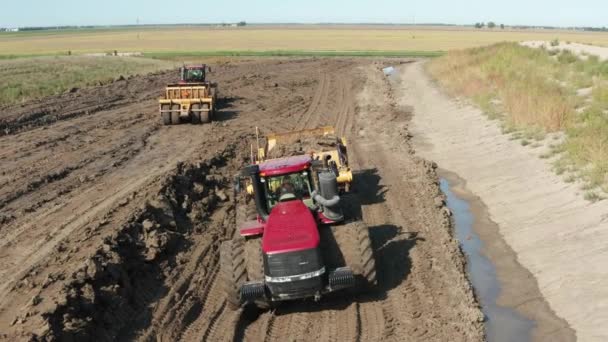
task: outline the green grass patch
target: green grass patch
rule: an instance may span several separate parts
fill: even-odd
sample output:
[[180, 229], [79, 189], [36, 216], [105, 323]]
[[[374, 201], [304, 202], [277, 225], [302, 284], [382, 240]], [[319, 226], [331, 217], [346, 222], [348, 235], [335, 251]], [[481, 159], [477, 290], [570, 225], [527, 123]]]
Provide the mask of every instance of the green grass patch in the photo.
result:
[[586, 193], [585, 191], [584, 198], [587, 200], [593, 202], [597, 202], [601, 200], [603, 200], [603, 198], [600, 194], [595, 191], [587, 191]]
[[[5, 55], [0, 54], [0, 61], [5, 60], [11, 60], [24, 58], [45, 57], [49, 57], [60, 56], [62, 55], [56, 54], [47, 54], [43, 55], [39, 54], [3, 54]], [[67, 54], [63, 54], [64, 57]]]
[[[438, 57], [444, 55], [445, 51], [343, 51], [318, 51], [296, 50], [270, 50], [266, 51], [244, 50], [233, 51], [232, 49], [227, 51], [170, 51], [148, 52], [143, 53], [143, 57], [152, 59], [175, 60], [181, 60], [185, 58], [226, 57], [388, 57], [405, 58], [409, 57], [416, 58], [429, 58]], [[0, 60], [7, 60], [24, 58], [43, 57], [67, 56], [67, 53], [57, 53], [53, 54], [0, 54]], [[112, 51], [105, 51], [111, 54]], [[78, 57], [78, 54], [73, 55]]]
[[[502, 129], [513, 140], [521, 139], [521, 144], [525, 146], [545, 139], [546, 133], [559, 131], [566, 132], [565, 142], [551, 148], [550, 152], [543, 154], [540, 158], [548, 158], [557, 154], [561, 155], [554, 164], [554, 171], [558, 174], [573, 172], [587, 184], [590, 189], [600, 189], [608, 193], [608, 62], [591, 55], [583, 60], [567, 49], [554, 54], [548, 50], [523, 47], [515, 43], [502, 43], [491, 46], [451, 52], [428, 63], [428, 70], [451, 94], [470, 97], [483, 111], [503, 120]], [[591, 88], [591, 95], [583, 97], [578, 95], [579, 89]]]
[[272, 50], [264, 51], [244, 50], [242, 51], [187, 51], [151, 52], [144, 53], [145, 57], [158, 59], [177, 60], [183, 58], [210, 57], [437, 57], [446, 53], [439, 51], [317, 51], [295, 50]]
[[100, 82], [106, 82], [121, 76], [127, 76], [137, 74], [143, 74], [173, 67], [175, 63], [150, 59], [127, 57], [112, 57], [57, 56], [53, 57], [43, 57], [0, 60], [0, 99], [0, 105], [7, 105], [25, 102], [34, 99], [59, 94], [75, 87], [82, 87]]

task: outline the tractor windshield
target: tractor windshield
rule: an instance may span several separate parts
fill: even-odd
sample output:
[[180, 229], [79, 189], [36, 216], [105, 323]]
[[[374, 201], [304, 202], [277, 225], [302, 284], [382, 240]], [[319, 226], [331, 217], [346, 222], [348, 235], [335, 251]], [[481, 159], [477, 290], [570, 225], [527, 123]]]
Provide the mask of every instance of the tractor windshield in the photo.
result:
[[263, 185], [269, 209], [272, 209], [277, 203], [292, 200], [302, 200], [307, 204], [312, 204], [311, 195], [311, 191], [310, 176], [308, 171], [304, 171], [294, 173], [276, 176], [273, 176], [262, 178]]
[[202, 69], [186, 69], [184, 75], [184, 81], [189, 82], [204, 82], [205, 77], [204, 76], [204, 70]]

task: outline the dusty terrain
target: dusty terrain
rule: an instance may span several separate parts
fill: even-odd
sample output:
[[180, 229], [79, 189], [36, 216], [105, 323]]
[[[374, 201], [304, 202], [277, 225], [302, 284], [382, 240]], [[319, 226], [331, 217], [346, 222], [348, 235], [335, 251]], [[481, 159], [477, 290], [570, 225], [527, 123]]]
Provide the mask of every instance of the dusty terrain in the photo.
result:
[[[482, 317], [464, 273], [464, 259], [451, 233], [449, 215], [438, 187], [434, 164], [414, 156], [407, 131], [411, 112], [395, 103], [390, 86], [381, 75], [382, 63], [369, 60], [315, 59], [265, 60], [236, 61], [214, 66], [214, 81], [218, 81], [222, 98], [218, 121], [209, 125], [160, 126], [156, 100], [163, 85], [175, 78], [175, 72], [136, 77], [41, 100], [29, 105], [0, 108], [0, 340], [211, 340], [319, 340], [342, 341], [414, 340], [427, 341], [480, 341], [483, 337]], [[228, 309], [217, 284], [219, 242], [231, 237], [236, 227], [231, 179], [245, 163], [256, 124], [263, 131], [311, 127], [331, 123], [351, 140], [351, 157], [357, 170], [355, 186], [361, 198], [364, 221], [368, 224], [378, 264], [379, 288], [375, 293], [357, 298], [327, 298], [320, 302], [294, 302], [270, 312]]]
[[577, 43], [560, 41], [557, 46], [552, 46], [550, 41], [525, 41], [520, 43], [521, 45], [533, 48], [539, 48], [543, 47], [549, 50], [568, 50], [583, 58], [587, 55], [593, 55], [597, 56], [601, 60], [608, 60], [608, 47]]
[[[507, 244], [516, 253], [518, 262], [536, 278], [537, 286], [525, 287], [510, 275], [505, 278], [506, 288], [515, 289], [515, 293], [504, 293], [503, 300], [509, 301], [520, 310], [544, 322], [544, 328], [535, 330], [537, 340], [574, 339], [573, 332], [580, 341], [608, 341], [608, 311], [605, 299], [608, 295], [608, 270], [605, 266], [608, 261], [605, 242], [608, 238], [608, 204], [604, 201], [594, 203], [584, 200], [580, 184], [567, 183], [552, 171], [551, 160], [539, 158], [546, 150], [542, 147], [525, 146], [502, 133], [498, 122], [489, 120], [480, 110], [469, 105], [449, 98], [438, 89], [425, 74], [422, 63], [418, 63], [402, 69], [400, 74], [402, 82], [399, 92], [402, 101], [414, 107], [415, 113], [411, 126], [417, 153], [436, 161], [440, 167], [455, 173], [465, 180], [467, 189], [485, 203], [491, 220], [496, 223]], [[560, 321], [538, 311], [545, 305], [545, 299]], [[544, 145], [552, 144], [552, 138], [547, 138]]]

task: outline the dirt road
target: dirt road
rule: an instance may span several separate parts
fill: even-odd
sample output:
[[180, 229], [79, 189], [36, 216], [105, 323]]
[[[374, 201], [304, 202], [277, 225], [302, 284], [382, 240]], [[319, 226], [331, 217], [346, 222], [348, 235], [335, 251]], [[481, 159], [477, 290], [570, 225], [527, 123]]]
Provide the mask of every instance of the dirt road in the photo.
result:
[[[210, 125], [162, 127], [158, 118], [156, 99], [162, 86], [176, 75], [167, 73], [137, 77], [72, 92], [28, 105], [0, 108], [0, 340], [71, 339], [120, 340], [327, 340], [338, 341], [373, 340], [482, 341], [482, 317], [464, 274], [464, 260], [451, 234], [448, 212], [443, 205], [433, 164], [413, 156], [407, 131], [409, 112], [395, 104], [390, 87], [380, 73], [381, 61], [333, 59], [266, 59], [228, 62], [215, 67], [213, 78], [220, 84], [221, 103], [218, 121]], [[355, 185], [362, 199], [364, 219], [368, 223], [377, 261], [380, 285], [376, 293], [358, 298], [328, 298], [320, 302], [298, 302], [279, 307], [275, 312], [229, 311], [216, 282], [219, 243], [233, 235], [235, 223], [231, 178], [246, 161], [255, 125], [268, 132], [316, 126], [330, 123], [349, 138], [357, 172]]]

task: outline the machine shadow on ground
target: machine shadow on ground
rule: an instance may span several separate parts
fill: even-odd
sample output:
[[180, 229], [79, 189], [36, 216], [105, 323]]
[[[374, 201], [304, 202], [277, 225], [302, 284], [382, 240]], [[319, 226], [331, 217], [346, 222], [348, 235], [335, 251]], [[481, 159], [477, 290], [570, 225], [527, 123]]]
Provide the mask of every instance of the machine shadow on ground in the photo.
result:
[[353, 172], [353, 177], [355, 180], [353, 188], [354, 192], [360, 194], [359, 201], [361, 205], [366, 205], [382, 203], [386, 201], [385, 196], [388, 190], [384, 185], [380, 184], [381, 177], [378, 173], [378, 168], [373, 168], [371, 169], [366, 169]]
[[239, 114], [239, 111], [232, 109], [236, 107], [233, 105], [243, 98], [234, 96], [223, 97], [219, 96], [217, 103], [217, 111], [215, 116], [214, 121], [227, 121], [232, 120], [237, 118]]
[[376, 300], [384, 299], [384, 297], [379, 297], [379, 293], [383, 295], [389, 291], [401, 285], [407, 278], [411, 271], [411, 263], [410, 252], [416, 245], [420, 241], [425, 241], [423, 238], [419, 237], [417, 232], [405, 232], [401, 227], [390, 224], [378, 225], [370, 228], [369, 232], [376, 262], [378, 284], [377, 291], [368, 295]]

